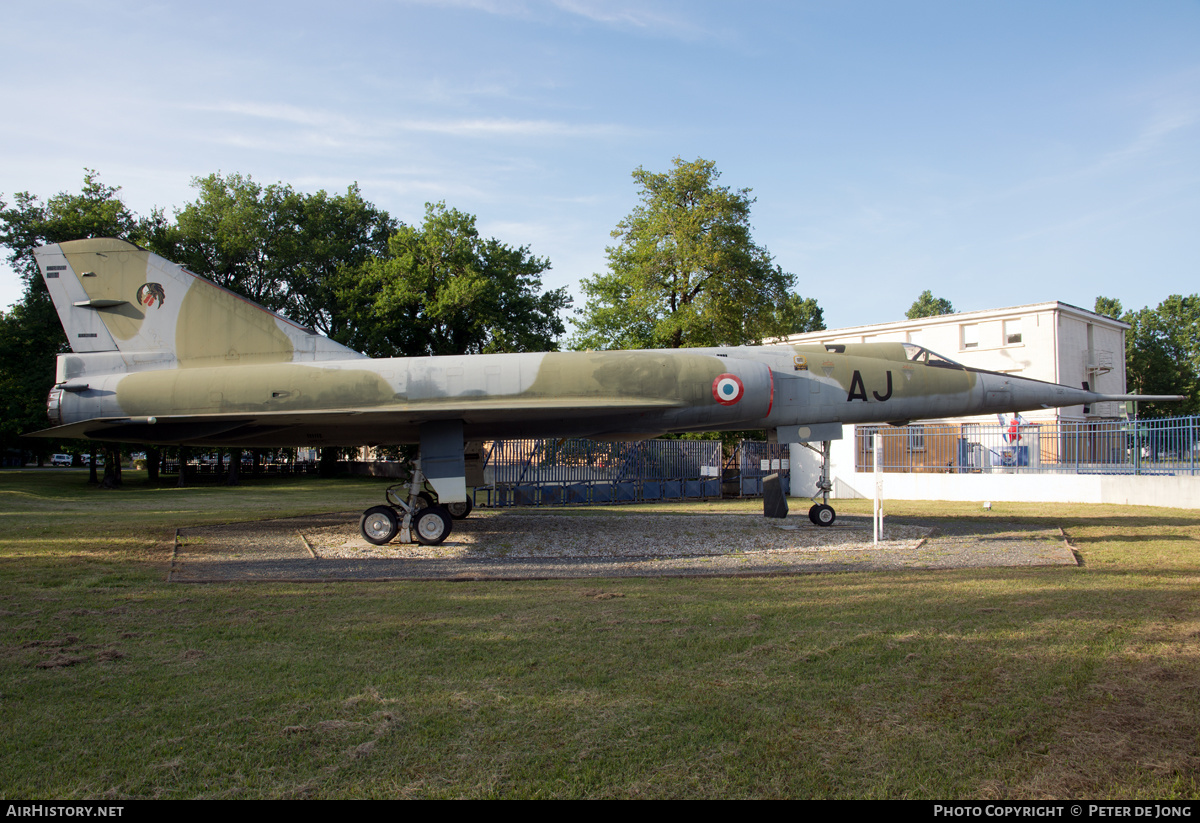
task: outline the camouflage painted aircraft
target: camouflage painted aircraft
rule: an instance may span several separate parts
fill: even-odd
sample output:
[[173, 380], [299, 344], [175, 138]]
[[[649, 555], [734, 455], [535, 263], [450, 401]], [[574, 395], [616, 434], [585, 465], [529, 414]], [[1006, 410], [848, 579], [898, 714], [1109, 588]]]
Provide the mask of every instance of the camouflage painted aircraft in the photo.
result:
[[[914, 419], [1008, 412], [1137, 398], [1131, 395], [1110, 395], [965, 367], [913, 344], [785, 345], [674, 350], [568, 352], [369, 359], [149, 252], [117, 239], [89, 239], [44, 246], [34, 253], [73, 350], [58, 357], [56, 381], [47, 401], [52, 427], [41, 435], [139, 443], [230, 447], [341, 446], [418, 443], [420, 457], [407, 493], [364, 513], [361, 525], [365, 538], [381, 544], [397, 536], [437, 544], [450, 533], [453, 517], [469, 513], [464, 445], [473, 441], [529, 437], [585, 437], [610, 440], [650, 438], [670, 432], [763, 429], [777, 442], [823, 442], [826, 459], [830, 440], [840, 438], [842, 423], [906, 422]], [[826, 461], [819, 487], [823, 500], [809, 511], [814, 524], [832, 524]], [[420, 493], [426, 480], [437, 497]]]

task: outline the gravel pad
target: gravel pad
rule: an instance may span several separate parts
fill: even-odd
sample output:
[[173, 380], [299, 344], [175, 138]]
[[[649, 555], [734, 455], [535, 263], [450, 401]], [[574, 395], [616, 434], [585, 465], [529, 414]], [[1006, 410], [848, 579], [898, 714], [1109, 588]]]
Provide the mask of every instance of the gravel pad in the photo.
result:
[[441, 546], [393, 543], [378, 547], [365, 542], [360, 533], [358, 511], [183, 529], [178, 531], [169, 580], [179, 582], [242, 580], [437, 579], [532, 579], [541, 578], [792, 574], [824, 571], [1060, 565], [1076, 565], [1076, 558], [1058, 530], [1000, 521], [953, 524], [925, 522], [912, 518], [891, 518], [885, 522], [885, 540], [874, 546], [869, 516], [841, 516], [832, 527], [814, 527], [803, 513], [780, 521], [752, 514], [668, 514], [637, 512], [594, 514], [477, 510], [467, 519], [454, 522], [453, 532]]

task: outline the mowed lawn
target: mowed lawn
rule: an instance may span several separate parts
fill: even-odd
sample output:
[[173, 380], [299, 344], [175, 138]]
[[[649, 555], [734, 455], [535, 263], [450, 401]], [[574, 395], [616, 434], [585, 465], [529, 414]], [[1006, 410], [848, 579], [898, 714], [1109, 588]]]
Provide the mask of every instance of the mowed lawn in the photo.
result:
[[[88, 487], [85, 472], [44, 469], [0, 472], [0, 795], [11, 798], [240, 797], [584, 797], [1198, 798], [1200, 788], [1200, 512], [1137, 507], [997, 504], [989, 515], [969, 503], [893, 503], [891, 513], [953, 519], [1030, 520], [1062, 528], [1082, 558], [1080, 567], [845, 573], [765, 578], [468, 582], [171, 584], [164, 582], [175, 527], [363, 508], [382, 502], [383, 482], [365, 480], [244, 482], [241, 487], [150, 488], [133, 472], [119, 492]], [[754, 510], [759, 503], [730, 501], [676, 511]], [[654, 509], [609, 509], [635, 529]], [[841, 501], [839, 511], [869, 511], [866, 501]]]

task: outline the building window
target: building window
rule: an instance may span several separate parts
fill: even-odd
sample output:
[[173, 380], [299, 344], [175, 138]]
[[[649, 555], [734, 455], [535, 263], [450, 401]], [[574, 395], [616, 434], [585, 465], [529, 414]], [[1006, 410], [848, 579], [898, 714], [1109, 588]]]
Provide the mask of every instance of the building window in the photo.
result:
[[877, 429], [876, 427], [871, 427], [863, 426], [858, 429], [864, 445], [868, 451], [873, 451], [874, 447], [874, 440]]
[[923, 425], [911, 425], [907, 427], [909, 444], [909, 448], [910, 452], [925, 451], [925, 433]]
[[961, 328], [962, 344], [962, 348], [965, 349], [978, 347], [979, 343], [979, 338], [978, 325], [963, 325]]
[[1022, 344], [1022, 338], [1021, 319], [1004, 320], [1004, 332], [1006, 345]]

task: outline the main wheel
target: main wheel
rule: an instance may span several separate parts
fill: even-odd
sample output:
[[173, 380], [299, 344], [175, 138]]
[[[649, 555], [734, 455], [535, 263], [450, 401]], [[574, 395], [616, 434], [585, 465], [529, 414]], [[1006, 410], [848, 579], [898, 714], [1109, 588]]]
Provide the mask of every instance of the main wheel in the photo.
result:
[[816, 504], [810, 511], [810, 518], [816, 525], [824, 527], [830, 526], [835, 522], [836, 516], [835, 510], [830, 506], [826, 504]]
[[434, 506], [435, 502], [433, 497], [428, 491], [420, 491], [412, 501], [415, 511]]
[[445, 507], [453, 519], [459, 520], [467, 517], [473, 509], [473, 503], [468, 497], [465, 501], [461, 502], [448, 503]]
[[419, 542], [425, 545], [437, 545], [443, 542], [450, 534], [452, 530], [452, 518], [445, 508], [440, 506], [434, 506], [422, 509], [417, 513], [413, 524], [416, 537]]
[[398, 532], [399, 525], [396, 513], [390, 506], [378, 506], [367, 510], [360, 519], [360, 529], [364, 539], [375, 545], [383, 545], [393, 540]]

